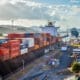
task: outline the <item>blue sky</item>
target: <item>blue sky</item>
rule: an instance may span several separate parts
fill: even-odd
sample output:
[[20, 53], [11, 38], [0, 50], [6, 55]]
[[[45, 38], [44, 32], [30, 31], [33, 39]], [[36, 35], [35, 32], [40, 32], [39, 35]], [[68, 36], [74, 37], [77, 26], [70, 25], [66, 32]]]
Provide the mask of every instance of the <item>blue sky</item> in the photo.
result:
[[79, 23], [80, 19], [80, 0], [0, 0], [0, 24], [11, 24], [10, 20], [12, 19], [15, 20], [15, 24], [20, 25], [26, 26], [29, 25], [27, 26], [32, 25], [30, 26], [35, 25], [40, 25], [47, 24], [45, 23], [49, 20], [54, 21], [56, 21], [56, 25], [61, 26], [61, 28], [63, 28], [69, 26], [69, 28], [72, 27], [80, 27], [80, 21]]
[[80, 5], [80, 0], [34, 0], [34, 1], [43, 3], [54, 4], [59, 4], [72, 5]]
[[53, 3], [58, 4], [69, 3], [70, 0], [35, 0], [33, 1], [38, 1], [44, 3], [55, 4]]

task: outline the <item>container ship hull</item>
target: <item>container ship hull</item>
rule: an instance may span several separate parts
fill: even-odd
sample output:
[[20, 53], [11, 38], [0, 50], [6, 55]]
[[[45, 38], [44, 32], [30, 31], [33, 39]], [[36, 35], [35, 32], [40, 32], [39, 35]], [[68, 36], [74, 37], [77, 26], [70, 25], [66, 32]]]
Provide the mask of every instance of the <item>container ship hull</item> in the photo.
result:
[[[4, 78], [5, 78], [16, 72], [18, 70], [22, 69], [23, 65], [23, 59], [24, 61], [24, 66], [26, 66], [31, 62], [36, 59], [44, 55], [45, 53], [45, 49], [48, 49], [49, 50], [51, 45], [50, 45], [43, 47], [36, 50], [34, 50], [25, 54], [14, 58], [9, 60], [4, 61], [0, 61], [0, 75]], [[54, 46], [53, 44], [52, 46]], [[48, 52], [49, 52], [49, 51], [48, 50]]]

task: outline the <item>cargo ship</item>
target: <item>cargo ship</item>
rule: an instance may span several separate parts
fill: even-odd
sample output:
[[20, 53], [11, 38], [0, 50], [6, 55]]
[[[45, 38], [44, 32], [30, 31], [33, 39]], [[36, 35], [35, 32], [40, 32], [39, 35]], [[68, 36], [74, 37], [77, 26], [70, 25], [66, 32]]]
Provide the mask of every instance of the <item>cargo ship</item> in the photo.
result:
[[22, 67], [23, 64], [26, 65], [28, 64], [35, 59], [47, 53], [51, 50], [53, 49], [54, 45], [60, 43], [61, 39], [62, 38], [58, 36], [58, 32], [57, 31], [58, 27], [56, 27], [51, 23], [53, 22], [48, 22], [48, 25], [44, 27], [41, 27], [42, 32], [40, 33], [16, 33], [18, 32], [14, 33], [9, 33], [4, 40], [3, 38], [1, 39], [0, 40], [0, 76], [3, 77], [7, 76], [9, 73], [9, 75], [16, 71], [17, 70]]

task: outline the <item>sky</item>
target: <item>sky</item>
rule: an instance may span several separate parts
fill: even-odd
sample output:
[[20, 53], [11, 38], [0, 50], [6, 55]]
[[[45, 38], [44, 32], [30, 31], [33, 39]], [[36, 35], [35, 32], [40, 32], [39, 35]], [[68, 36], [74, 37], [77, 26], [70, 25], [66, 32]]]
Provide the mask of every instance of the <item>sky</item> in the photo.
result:
[[59, 26], [63, 29], [64, 28], [79, 27], [80, 27], [80, 0], [0, 0], [0, 25], [5, 24], [5, 25], [8, 24], [12, 24], [11, 21], [14, 20], [14, 25], [29, 26], [37, 26], [46, 25], [48, 20], [52, 21], [56, 21], [55, 25], [58, 26]]

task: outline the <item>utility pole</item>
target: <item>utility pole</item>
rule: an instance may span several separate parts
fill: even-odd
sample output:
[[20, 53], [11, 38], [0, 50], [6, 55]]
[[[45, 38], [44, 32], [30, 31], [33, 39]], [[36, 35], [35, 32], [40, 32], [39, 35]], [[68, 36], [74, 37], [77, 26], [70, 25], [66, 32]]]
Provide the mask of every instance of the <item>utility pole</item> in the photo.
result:
[[15, 29], [14, 24], [14, 20], [12, 19], [11, 21], [12, 29]]
[[24, 74], [24, 63], [25, 63], [23, 59], [22, 62], [22, 70]]
[[0, 80], [2, 80], [2, 77], [0, 75]]

